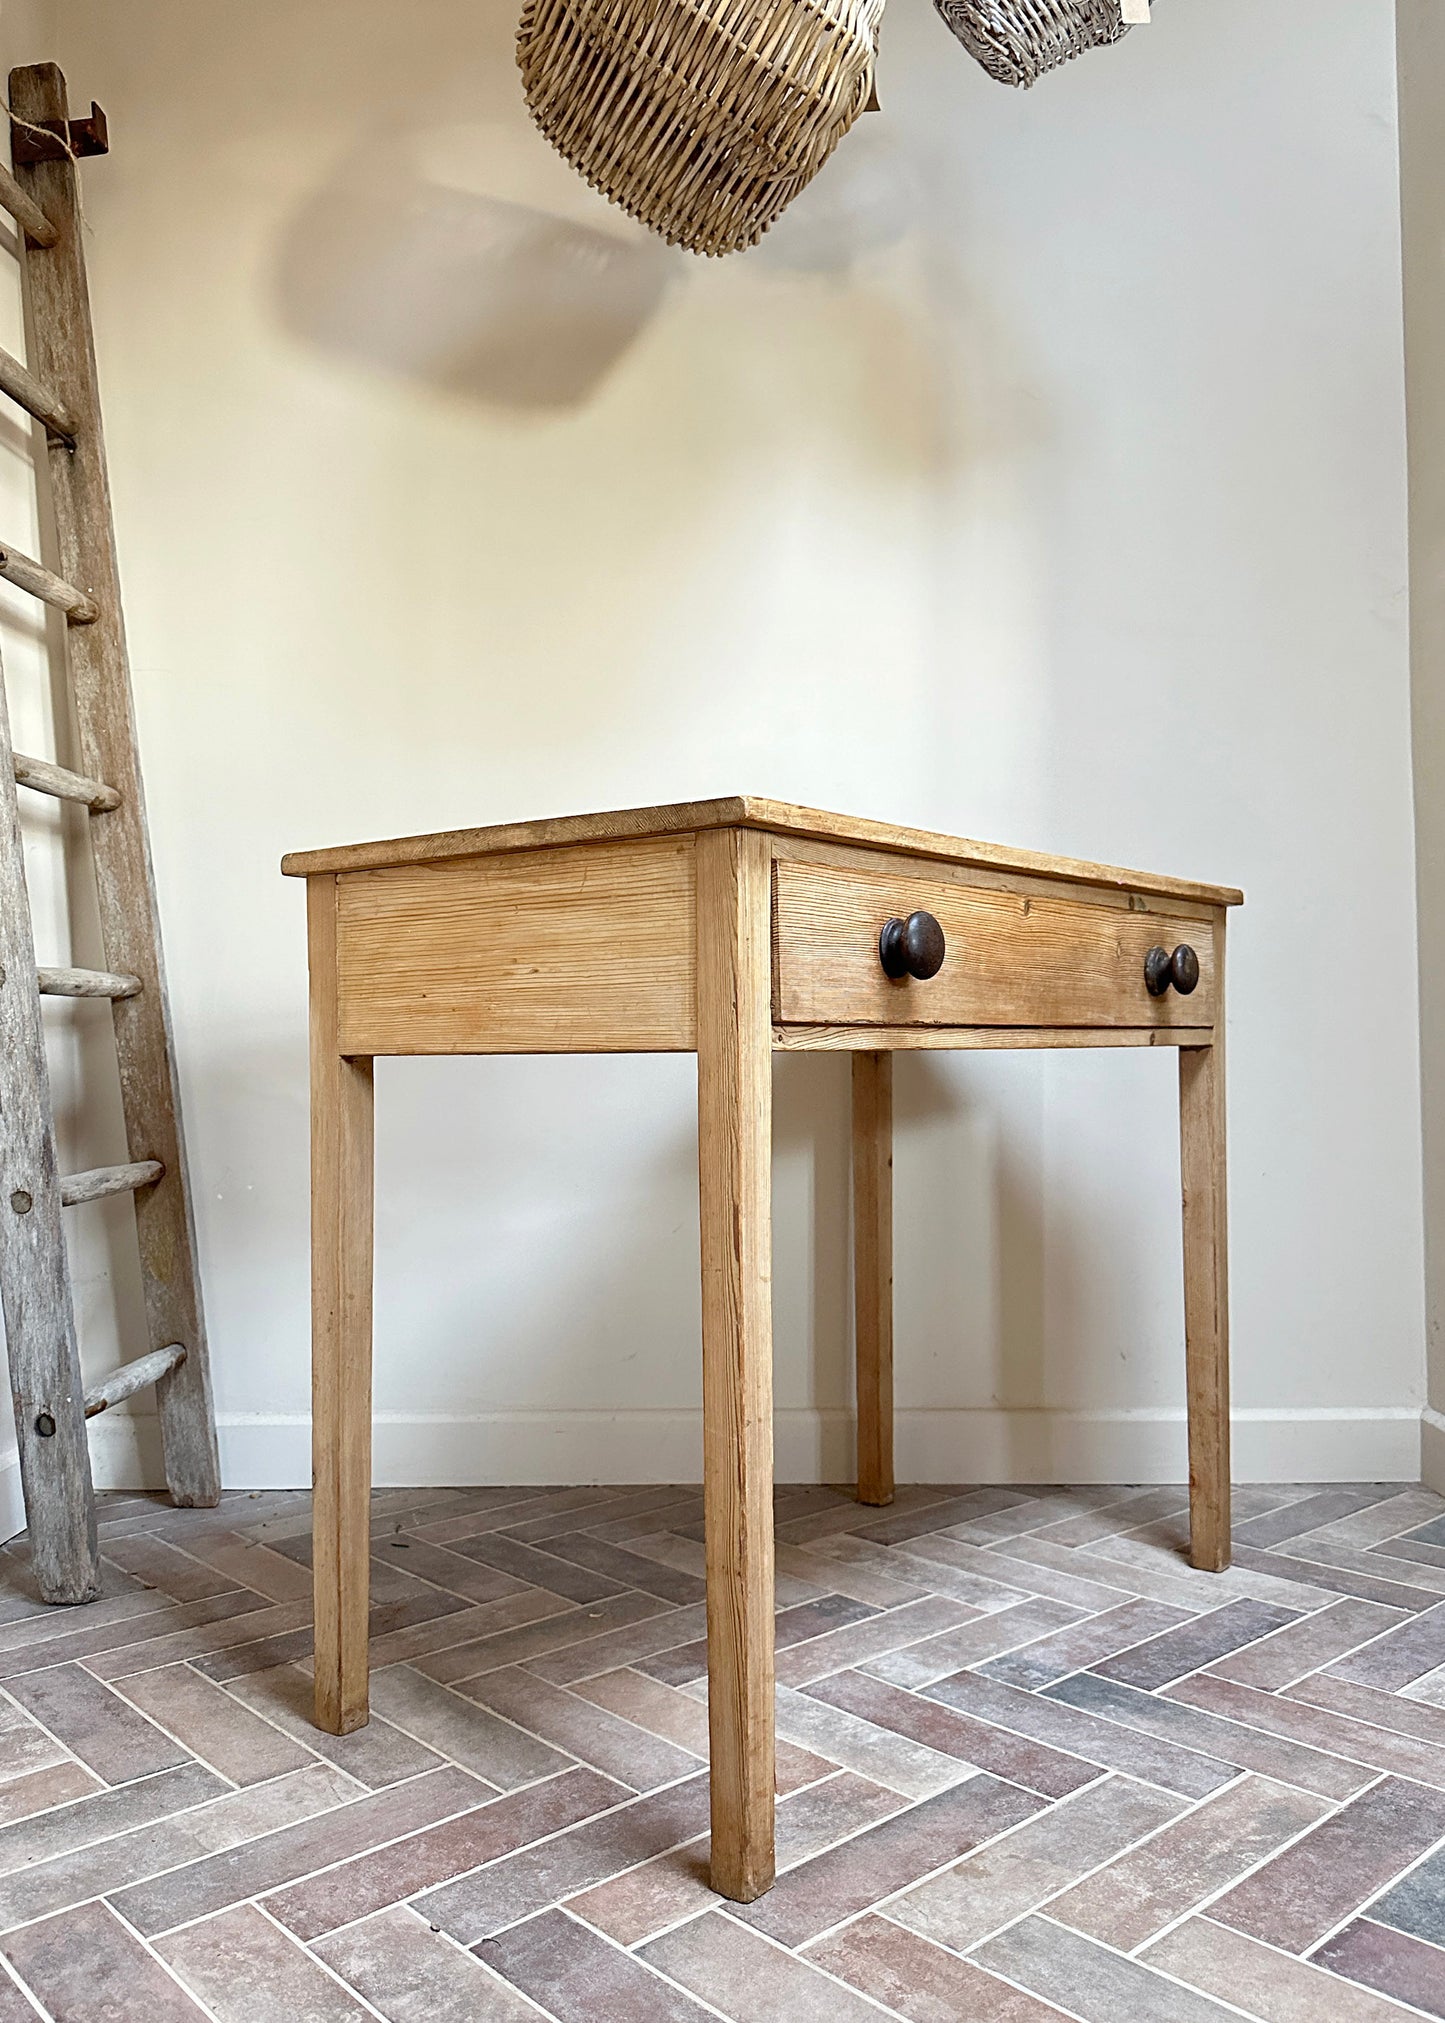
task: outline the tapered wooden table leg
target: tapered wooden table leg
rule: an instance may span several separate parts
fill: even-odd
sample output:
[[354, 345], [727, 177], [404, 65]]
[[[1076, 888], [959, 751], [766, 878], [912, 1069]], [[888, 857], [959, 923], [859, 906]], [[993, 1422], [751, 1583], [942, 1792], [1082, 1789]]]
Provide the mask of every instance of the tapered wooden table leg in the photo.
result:
[[892, 1054], [886, 1052], [857, 1052], [852, 1057], [854, 1263], [857, 1424], [857, 1497], [865, 1505], [888, 1505], [894, 1498], [893, 1364]]
[[315, 1608], [315, 1714], [318, 1727], [335, 1735], [351, 1732], [368, 1721], [368, 1627], [370, 1526], [373, 1200], [373, 1062], [338, 1053], [336, 959], [336, 879], [319, 875], [308, 880], [311, 1028], [313, 1348], [313, 1552]]
[[1180, 1049], [1180, 1089], [1186, 1345], [1192, 1565], [1217, 1572], [1231, 1564], [1231, 1512], [1225, 1095], [1222, 1012], [1216, 1046]]
[[774, 1636], [771, 1294], [771, 1053], [770, 846], [766, 836], [751, 830], [722, 830], [697, 837], [697, 980], [703, 1351], [704, 1460], [713, 1888], [728, 1898], [747, 1903], [767, 1890], [774, 1879]]

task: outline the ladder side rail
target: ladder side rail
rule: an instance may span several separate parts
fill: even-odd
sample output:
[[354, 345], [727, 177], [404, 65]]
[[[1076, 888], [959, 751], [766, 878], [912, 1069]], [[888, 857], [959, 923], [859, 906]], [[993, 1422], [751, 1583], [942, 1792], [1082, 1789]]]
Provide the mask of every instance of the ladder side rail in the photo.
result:
[[[148, 1331], [153, 1351], [179, 1344], [188, 1354], [157, 1386], [168, 1486], [179, 1505], [214, 1505], [220, 1497], [219, 1469], [189, 1179], [181, 1132], [179, 1094], [137, 751], [74, 162], [62, 159], [26, 164], [16, 171], [21, 186], [57, 229], [57, 242], [50, 250], [26, 246], [23, 265], [36, 371], [58, 392], [76, 428], [72, 445], [51, 437], [47, 443], [61, 575], [84, 587], [100, 609], [94, 622], [66, 628], [81, 770], [120, 793], [120, 807], [89, 819], [105, 960], [109, 969], [141, 979], [141, 993], [112, 1004], [130, 1159], [161, 1161], [165, 1175], [136, 1198], [136, 1213]], [[69, 118], [65, 82], [57, 65], [24, 66], [10, 74], [10, 108], [33, 126]]]
[[75, 1604], [93, 1599], [101, 1592], [96, 1519], [85, 1424], [83, 1388], [65, 1236], [49, 1077], [36, 981], [33, 936], [4, 689], [0, 677], [0, 1294], [34, 1575], [48, 1602]]

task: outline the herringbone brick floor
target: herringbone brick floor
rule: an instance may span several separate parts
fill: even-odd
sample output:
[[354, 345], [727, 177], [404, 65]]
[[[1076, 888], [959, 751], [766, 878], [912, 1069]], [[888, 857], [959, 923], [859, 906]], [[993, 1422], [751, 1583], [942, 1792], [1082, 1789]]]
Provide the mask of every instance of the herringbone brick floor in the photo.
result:
[[341, 1741], [308, 1725], [309, 1513], [303, 1495], [228, 1496], [218, 1513], [181, 1513], [144, 1496], [103, 1500], [107, 1597], [80, 1613], [45, 1610], [29, 1589], [23, 1540], [0, 1553], [0, 2017], [63, 2022], [452, 2023], [549, 2017], [560, 2023], [856, 2023], [888, 2016], [914, 2023], [1198, 2023], [1242, 2015], [1269, 2023], [1370, 2023], [1445, 2012], [1445, 1501], [1399, 1484], [1241, 1489], [1232, 1572], [1198, 1575], [1183, 1561], [1185, 1495], [1159, 1489], [908, 1489], [882, 1514], [826, 1488], [778, 1494], [778, 1885], [753, 1907], [725, 1906], [706, 1886], [705, 1668], [700, 1500], [692, 1489], [386, 1491], [375, 1498], [374, 1721]]

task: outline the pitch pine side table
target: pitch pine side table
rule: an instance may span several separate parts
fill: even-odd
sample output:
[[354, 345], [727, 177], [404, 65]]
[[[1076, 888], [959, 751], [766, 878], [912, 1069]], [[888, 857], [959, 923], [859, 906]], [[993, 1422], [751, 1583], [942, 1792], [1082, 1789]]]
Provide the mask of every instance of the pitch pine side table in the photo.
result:
[[1192, 1563], [1215, 1571], [1228, 1565], [1230, 1508], [1223, 1031], [1225, 922], [1241, 893], [743, 797], [440, 834], [288, 856], [282, 869], [308, 881], [311, 1032], [316, 1721], [326, 1732], [347, 1733], [367, 1722], [374, 1056], [683, 1050], [698, 1054], [706, 1561], [713, 1887], [742, 1902], [767, 1891], [775, 1874], [770, 1153], [772, 1050], [840, 1049], [852, 1053], [859, 1499], [881, 1505], [892, 1499], [891, 1053], [899, 1048], [1175, 1047], [1179, 1056]]

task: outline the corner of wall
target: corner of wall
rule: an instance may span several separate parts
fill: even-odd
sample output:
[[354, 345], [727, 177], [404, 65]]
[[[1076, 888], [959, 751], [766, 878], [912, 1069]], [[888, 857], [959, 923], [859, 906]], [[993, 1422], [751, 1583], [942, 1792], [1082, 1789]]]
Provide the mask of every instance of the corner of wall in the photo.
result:
[[1445, 1413], [1427, 1406], [1422, 1414], [1422, 1439], [1421, 1478], [1425, 1487], [1445, 1496]]
[[1445, 723], [1445, 592], [1437, 562], [1445, 532], [1445, 265], [1440, 258], [1440, 237], [1445, 218], [1445, 140], [1439, 120], [1439, 100], [1445, 88], [1445, 12], [1431, 0], [1397, 0], [1401, 215], [1405, 321], [1405, 378], [1409, 461], [1409, 586], [1420, 1008], [1423, 1203], [1425, 1220], [1426, 1406], [1422, 1421], [1422, 1472], [1427, 1485], [1445, 1493], [1445, 1008]]

